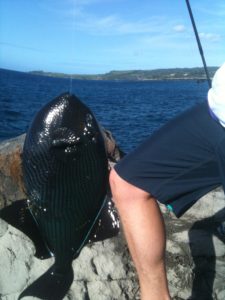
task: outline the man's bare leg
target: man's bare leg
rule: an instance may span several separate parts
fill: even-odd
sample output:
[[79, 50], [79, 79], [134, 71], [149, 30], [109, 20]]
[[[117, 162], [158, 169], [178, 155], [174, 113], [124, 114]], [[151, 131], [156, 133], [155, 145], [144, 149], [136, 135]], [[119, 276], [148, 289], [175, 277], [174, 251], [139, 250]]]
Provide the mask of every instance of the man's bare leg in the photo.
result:
[[136, 267], [139, 279], [141, 291], [141, 300], [166, 300], [170, 299], [167, 282], [164, 258], [165, 254], [165, 232], [163, 219], [156, 200], [146, 192], [132, 185], [125, 181], [117, 174], [115, 170], [112, 170], [110, 176], [110, 183], [114, 200], [119, 213], [132, 258]]

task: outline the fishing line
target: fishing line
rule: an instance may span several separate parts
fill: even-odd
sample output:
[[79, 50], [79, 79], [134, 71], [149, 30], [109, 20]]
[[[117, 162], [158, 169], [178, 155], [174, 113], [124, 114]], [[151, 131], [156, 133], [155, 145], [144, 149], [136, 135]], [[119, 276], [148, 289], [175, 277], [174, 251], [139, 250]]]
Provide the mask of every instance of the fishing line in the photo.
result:
[[69, 94], [72, 94], [72, 83], [73, 85], [72, 73], [70, 76], [69, 89]]
[[186, 2], [190, 17], [192, 24], [196, 39], [199, 50], [202, 60], [204, 68], [206, 75], [206, 76], [208, 83], [210, 89], [211, 87], [211, 81], [208, 70], [205, 59], [203, 50], [201, 44], [198, 32], [196, 27], [195, 22], [192, 11], [189, 1], [190, 0], [186, 0]]
[[[75, 47], [74, 46], [75, 37], [76, 23], [76, 10], [77, 6], [76, 5], [76, 1], [74, 1], [74, 7], [72, 11], [73, 16], [71, 33], [71, 43], [70, 41], [71, 47], [71, 62], [72, 64], [72, 60]], [[73, 75], [71, 72], [69, 79], [69, 93], [72, 94], [73, 82]]]

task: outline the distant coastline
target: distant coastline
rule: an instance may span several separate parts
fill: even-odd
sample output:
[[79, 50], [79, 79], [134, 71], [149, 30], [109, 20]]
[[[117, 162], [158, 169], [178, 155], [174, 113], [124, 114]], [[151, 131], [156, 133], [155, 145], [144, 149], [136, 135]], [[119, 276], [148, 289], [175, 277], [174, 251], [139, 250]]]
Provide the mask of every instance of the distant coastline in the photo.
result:
[[[203, 68], [199, 67], [193, 68], [175, 68], [165, 69], [143, 70], [139, 70], [117, 71], [111, 71], [107, 73], [103, 74], [90, 75], [86, 74], [71, 74], [59, 73], [40, 71], [33, 71], [27, 72], [31, 74], [51, 77], [66, 78], [78, 79], [85, 80], [110, 80], [119, 81], [123, 80], [136, 81], [163, 80], [197, 80], [200, 82], [206, 80], [206, 76]], [[211, 78], [212, 78], [214, 74], [218, 67], [208, 67], [208, 71]]]
[[[40, 70], [31, 71], [25, 72], [21, 71], [11, 70], [0, 68], [0, 70], [5, 71], [19, 72], [29, 74], [48, 77], [59, 78], [69, 78], [81, 80], [90, 80], [99, 81], [103, 80], [114, 81], [143, 81], [166, 80], [195, 80], [200, 83], [206, 81], [206, 75], [203, 67], [195, 67], [193, 68], [172, 68], [164, 69], [142, 70], [133, 70], [115, 71], [111, 71], [107, 73], [101, 74], [69, 74], [57, 72], [48, 72]], [[212, 66], [208, 68], [209, 75], [211, 79], [218, 68], [218, 67]]]

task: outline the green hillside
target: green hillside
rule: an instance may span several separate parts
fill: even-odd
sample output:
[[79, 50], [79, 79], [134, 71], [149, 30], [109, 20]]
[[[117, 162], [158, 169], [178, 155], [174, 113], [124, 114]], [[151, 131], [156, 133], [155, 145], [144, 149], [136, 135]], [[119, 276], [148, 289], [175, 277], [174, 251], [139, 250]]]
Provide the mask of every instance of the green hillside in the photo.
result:
[[[202, 80], [207, 79], [203, 68], [195, 67], [197, 68], [179, 68], [163, 69], [147, 70], [113, 71], [104, 74], [90, 75], [72, 74], [56, 73], [40, 71], [34, 71], [28, 72], [33, 74], [45, 76], [65, 78], [69, 78], [87, 80], [130, 80], [134, 81], [157, 80], [175, 80], [179, 79], [186, 80], [191, 79]], [[218, 67], [207, 67], [211, 78], [213, 76]]]

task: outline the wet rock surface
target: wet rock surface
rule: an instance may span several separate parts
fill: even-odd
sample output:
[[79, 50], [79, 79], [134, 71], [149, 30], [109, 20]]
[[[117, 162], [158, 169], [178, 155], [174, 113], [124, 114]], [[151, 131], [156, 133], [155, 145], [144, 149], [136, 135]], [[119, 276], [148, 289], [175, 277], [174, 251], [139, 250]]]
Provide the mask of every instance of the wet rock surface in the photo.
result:
[[[171, 213], [161, 206], [167, 229], [167, 248], [166, 255], [168, 278], [171, 294], [174, 300], [194, 299], [207, 300], [225, 300], [225, 227], [223, 223], [225, 219], [225, 197], [222, 189], [218, 188], [208, 194], [200, 200], [180, 219], [176, 219]], [[74, 279], [65, 299], [84, 300], [135, 300], [140, 298], [137, 278], [122, 231], [115, 237], [86, 245], [82, 250], [78, 258], [73, 261]], [[21, 292], [36, 279], [40, 276], [53, 264], [54, 258], [50, 258], [42, 260], [35, 256], [35, 246], [29, 237], [0, 218], [0, 300], [16, 300]], [[0, 208], [10, 205], [12, 202], [25, 198], [21, 169], [21, 157], [24, 135], [17, 138], [0, 143]], [[110, 146], [112, 153], [116, 151], [111, 142]]]

